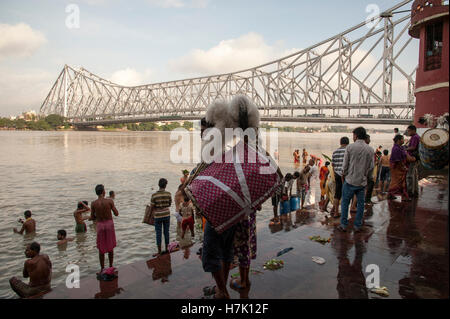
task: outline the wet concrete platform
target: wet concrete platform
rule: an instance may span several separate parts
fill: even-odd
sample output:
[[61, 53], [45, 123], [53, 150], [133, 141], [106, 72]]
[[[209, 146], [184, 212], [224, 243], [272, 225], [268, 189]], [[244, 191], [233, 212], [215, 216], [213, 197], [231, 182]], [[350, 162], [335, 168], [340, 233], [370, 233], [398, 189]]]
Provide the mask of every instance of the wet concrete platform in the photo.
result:
[[[360, 233], [354, 233], [351, 228], [344, 234], [334, 228], [340, 223], [338, 219], [326, 218], [326, 213], [315, 209], [291, 214], [291, 222], [284, 225], [269, 226], [269, 220], [258, 220], [257, 229], [258, 256], [250, 268], [263, 272], [250, 275], [251, 285], [250, 290], [239, 292], [229, 289], [232, 298], [295, 299], [365, 298], [376, 299], [423, 298], [449, 298], [448, 179], [429, 177], [421, 182], [421, 192], [419, 198], [411, 202], [389, 201], [382, 195], [372, 197], [375, 204], [366, 212], [364, 230]], [[55, 288], [43, 298], [125, 298], [148, 299], [196, 299], [202, 297], [202, 287], [214, 284], [211, 275], [203, 271], [200, 260], [196, 253], [202, 244], [196, 243], [192, 247], [158, 257], [119, 267], [118, 278], [112, 281], [99, 281], [94, 277], [81, 278], [80, 288], [67, 289], [64, 284]], [[388, 287], [389, 297], [382, 297], [369, 291], [366, 287], [366, 277], [373, 272], [373, 264], [380, 270], [380, 286]], [[264, 262], [275, 257], [278, 252], [288, 246], [294, 249], [279, 257], [284, 261], [284, 268], [273, 271], [263, 269]], [[323, 245], [310, 240], [309, 236], [331, 237], [331, 242]], [[325, 264], [319, 265], [312, 261], [313, 255], [326, 259]], [[229, 274], [238, 273], [236, 267]]]

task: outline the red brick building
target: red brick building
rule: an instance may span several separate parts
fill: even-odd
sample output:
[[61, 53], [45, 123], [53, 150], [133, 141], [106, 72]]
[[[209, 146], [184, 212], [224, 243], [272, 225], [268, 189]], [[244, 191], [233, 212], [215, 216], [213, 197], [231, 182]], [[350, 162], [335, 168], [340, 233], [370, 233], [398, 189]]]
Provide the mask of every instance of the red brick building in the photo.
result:
[[411, 24], [409, 31], [410, 36], [420, 39], [419, 67], [416, 73], [416, 85], [415, 89], [416, 103], [414, 119], [414, 124], [418, 127], [424, 127], [417, 122], [423, 115], [429, 113], [437, 116], [441, 115], [449, 110], [449, 0], [415, 0], [412, 5]]

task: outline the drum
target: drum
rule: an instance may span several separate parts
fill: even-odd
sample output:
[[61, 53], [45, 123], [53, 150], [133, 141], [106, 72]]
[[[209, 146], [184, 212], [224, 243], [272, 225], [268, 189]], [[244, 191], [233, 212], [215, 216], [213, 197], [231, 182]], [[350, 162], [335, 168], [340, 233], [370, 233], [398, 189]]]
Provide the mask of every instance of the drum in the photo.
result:
[[436, 170], [443, 169], [447, 165], [449, 160], [448, 156], [449, 148], [449, 135], [448, 131], [440, 128], [436, 128], [434, 129], [430, 129], [424, 132], [420, 140], [419, 149], [420, 159], [422, 164], [425, 169]]
[[281, 201], [280, 204], [280, 215], [283, 215], [288, 213], [291, 212], [290, 201], [288, 200], [286, 201]]
[[290, 209], [291, 213], [293, 211], [298, 211], [296, 210], [300, 209], [300, 198], [296, 196], [292, 196], [294, 197], [291, 197], [290, 202]]

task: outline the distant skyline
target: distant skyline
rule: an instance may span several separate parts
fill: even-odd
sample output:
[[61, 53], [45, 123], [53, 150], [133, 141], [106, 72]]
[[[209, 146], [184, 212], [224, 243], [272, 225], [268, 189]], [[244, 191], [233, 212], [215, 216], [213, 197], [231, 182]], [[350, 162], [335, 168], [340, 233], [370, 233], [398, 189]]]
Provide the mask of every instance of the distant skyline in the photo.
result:
[[[18, 1], [4, 0], [0, 2], [0, 116], [16, 115], [27, 110], [38, 110], [65, 63], [74, 67], [82, 67], [102, 77], [123, 85], [137, 85], [238, 70], [259, 65], [317, 43], [365, 20], [369, 13], [365, 11], [368, 5], [376, 3], [382, 11], [394, 5], [397, 1], [356, 0], [339, 2], [329, 0], [312, 2], [294, 1], [248, 1], [188, 0], [90, 0], [68, 1], [46, 0], [35, 1], [31, 0]], [[70, 4], [75, 4], [79, 10], [79, 28], [68, 28], [73, 10], [66, 10]]]

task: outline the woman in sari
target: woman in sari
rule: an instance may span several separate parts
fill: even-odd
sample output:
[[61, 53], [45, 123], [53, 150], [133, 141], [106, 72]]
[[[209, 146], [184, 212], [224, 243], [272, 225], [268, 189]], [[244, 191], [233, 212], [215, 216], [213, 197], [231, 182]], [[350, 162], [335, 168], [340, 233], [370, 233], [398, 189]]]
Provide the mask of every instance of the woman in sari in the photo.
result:
[[[324, 198], [320, 203], [320, 207], [323, 211], [327, 211], [328, 212], [327, 208], [330, 201], [333, 201], [336, 187], [335, 178], [333, 169], [331, 165], [329, 165], [328, 168], [329, 173], [324, 183]], [[334, 210], [331, 210], [331, 216], [334, 217], [335, 215]]]
[[404, 143], [404, 137], [401, 135], [396, 135], [394, 138], [394, 144], [391, 153], [390, 162], [390, 166], [391, 180], [388, 192], [388, 199], [396, 199], [395, 195], [401, 195], [403, 201], [410, 201], [409, 197], [407, 193], [406, 182], [406, 175], [408, 170], [407, 163], [408, 162], [416, 161], [414, 160], [416, 159], [408, 155], [406, 151], [402, 146]]

